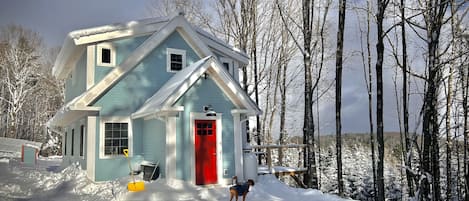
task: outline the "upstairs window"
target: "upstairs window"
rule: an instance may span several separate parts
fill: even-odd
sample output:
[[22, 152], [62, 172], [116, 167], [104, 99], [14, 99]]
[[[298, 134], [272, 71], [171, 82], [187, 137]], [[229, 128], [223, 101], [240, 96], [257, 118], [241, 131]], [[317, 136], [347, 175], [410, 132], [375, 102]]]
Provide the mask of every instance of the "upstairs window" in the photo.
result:
[[97, 45], [97, 65], [100, 66], [114, 67], [115, 65], [116, 55], [116, 51], [114, 46], [110, 43], [102, 43]]
[[229, 58], [223, 57], [222, 57], [219, 59], [221, 63], [223, 68], [225, 68], [226, 71], [227, 69], [227, 73], [228, 71], [230, 75], [233, 75], [233, 60]]
[[170, 72], [176, 72], [181, 70], [185, 67], [186, 61], [186, 51], [184, 50], [179, 49], [167, 48], [167, 71]]

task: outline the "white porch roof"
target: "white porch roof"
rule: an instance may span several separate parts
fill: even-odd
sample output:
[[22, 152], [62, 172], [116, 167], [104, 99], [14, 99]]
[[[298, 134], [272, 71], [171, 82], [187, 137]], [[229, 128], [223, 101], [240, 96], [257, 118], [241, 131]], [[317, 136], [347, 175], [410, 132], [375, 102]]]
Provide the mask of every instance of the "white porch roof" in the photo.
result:
[[177, 111], [181, 109], [177, 108], [173, 108], [173, 104], [205, 73], [207, 73], [230, 99], [239, 109], [244, 109], [248, 115], [256, 115], [261, 114], [261, 111], [248, 95], [243, 91], [239, 85], [219, 63], [212, 56], [208, 56], [194, 63], [178, 72], [169, 80], [132, 115], [132, 118], [140, 118], [158, 114], [159, 113], [167, 111]]

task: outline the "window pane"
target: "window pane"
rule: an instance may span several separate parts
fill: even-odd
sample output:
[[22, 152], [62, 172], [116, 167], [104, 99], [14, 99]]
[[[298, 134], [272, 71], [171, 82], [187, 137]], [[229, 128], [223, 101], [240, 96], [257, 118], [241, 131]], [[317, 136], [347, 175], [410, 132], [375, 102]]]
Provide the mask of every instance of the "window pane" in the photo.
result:
[[207, 126], [208, 128], [212, 128], [212, 123], [208, 123]]
[[128, 124], [126, 123], [122, 123], [121, 128], [123, 130], [128, 130]]
[[118, 130], [120, 130], [120, 123], [113, 123], [112, 129], [115, 131]]
[[128, 136], [128, 131], [121, 131], [121, 138], [127, 138]]
[[112, 131], [108, 130], [106, 130], [105, 133], [105, 138], [111, 138], [112, 136]]
[[111, 146], [112, 146], [112, 140], [105, 140], [105, 145], [106, 147]]
[[212, 135], [212, 130], [207, 130], [207, 134], [210, 135]]
[[112, 128], [112, 123], [105, 123], [105, 130], [111, 130]]
[[223, 67], [224, 66], [226, 70], [229, 70], [229, 64], [227, 63], [223, 63]]
[[116, 130], [112, 131], [113, 134], [112, 135], [113, 138], [120, 138], [120, 131]]
[[123, 139], [122, 141], [121, 139], [121, 146], [126, 147], [128, 146], [128, 140], [127, 139]]
[[112, 147], [105, 147], [105, 154], [108, 155], [112, 154]]
[[174, 71], [178, 71], [182, 69], [182, 64], [176, 63], [171, 63], [171, 70]]
[[101, 51], [102, 55], [101, 53], [101, 61], [102, 63], [106, 63], [110, 64], [111, 62], [111, 50], [106, 48], [102, 48]]
[[177, 62], [182, 63], [182, 55], [176, 54], [171, 54], [171, 62]]

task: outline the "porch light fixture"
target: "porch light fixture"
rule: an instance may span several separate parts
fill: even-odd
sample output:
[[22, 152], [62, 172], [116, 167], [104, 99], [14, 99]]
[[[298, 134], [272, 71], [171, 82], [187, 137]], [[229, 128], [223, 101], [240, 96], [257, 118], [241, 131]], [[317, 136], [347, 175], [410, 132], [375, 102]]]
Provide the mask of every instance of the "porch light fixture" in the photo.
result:
[[206, 116], [216, 116], [216, 112], [214, 110], [211, 105], [206, 105], [208, 106], [203, 106], [203, 112], [206, 113]]
[[207, 79], [208, 77], [208, 73], [204, 73], [203, 76], [204, 79]]

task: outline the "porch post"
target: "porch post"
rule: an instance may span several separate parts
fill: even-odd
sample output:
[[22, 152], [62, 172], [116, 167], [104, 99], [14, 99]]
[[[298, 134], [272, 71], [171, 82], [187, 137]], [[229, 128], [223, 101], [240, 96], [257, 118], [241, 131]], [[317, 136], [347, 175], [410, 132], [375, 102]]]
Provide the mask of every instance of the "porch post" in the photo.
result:
[[235, 168], [235, 173], [238, 178], [243, 178], [244, 180], [244, 176], [243, 155], [243, 141], [240, 116], [240, 112], [232, 111], [233, 118], [234, 134], [234, 148]]
[[167, 181], [168, 181], [176, 179], [176, 120], [177, 116], [168, 116], [166, 119], [166, 168], [165, 166]]
[[86, 166], [87, 175], [90, 180], [95, 181], [95, 173], [96, 155], [98, 154], [96, 151], [96, 129], [97, 123], [96, 125], [97, 117], [95, 116], [89, 116], [87, 117], [86, 130], [86, 150], [85, 154], [86, 158]]

